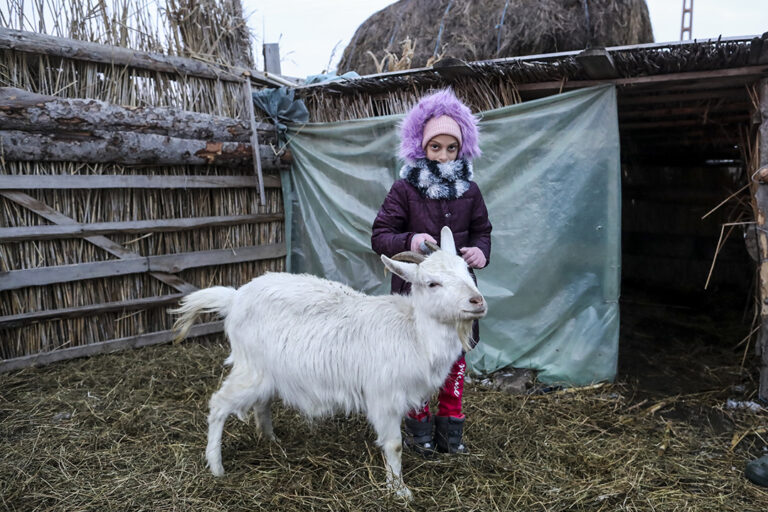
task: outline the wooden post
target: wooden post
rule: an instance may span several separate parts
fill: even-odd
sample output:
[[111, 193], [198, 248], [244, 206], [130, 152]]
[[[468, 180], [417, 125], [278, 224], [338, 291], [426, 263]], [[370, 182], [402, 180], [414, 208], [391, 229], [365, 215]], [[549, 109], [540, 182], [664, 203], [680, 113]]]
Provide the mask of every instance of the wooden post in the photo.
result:
[[265, 206], [266, 202], [261, 158], [259, 148], [260, 148], [257, 129], [257, 124], [255, 120], [255, 116], [250, 78], [246, 76], [243, 83], [243, 94], [246, 107], [246, 114], [249, 119], [245, 121], [250, 124], [251, 130], [251, 144], [253, 156], [253, 165], [258, 181], [259, 185], [260, 205]]
[[[758, 238], [760, 259], [759, 275], [760, 279], [761, 314], [761, 329], [756, 348], [760, 357], [759, 399], [768, 401], [768, 219], [766, 215], [768, 211], [768, 181], [761, 180], [757, 188], [756, 194]], [[759, 130], [758, 157], [758, 169], [768, 168], [768, 79], [762, 79], [759, 84], [759, 92], [761, 123]]]
[[279, 43], [265, 43], [263, 46], [264, 67], [264, 71], [271, 74], [281, 75], [280, 57], [279, 52]]

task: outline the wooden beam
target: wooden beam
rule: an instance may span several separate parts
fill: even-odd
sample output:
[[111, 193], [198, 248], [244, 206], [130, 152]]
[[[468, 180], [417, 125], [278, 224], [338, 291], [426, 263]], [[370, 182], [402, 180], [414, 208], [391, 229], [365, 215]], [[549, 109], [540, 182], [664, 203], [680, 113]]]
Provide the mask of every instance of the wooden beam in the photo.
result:
[[619, 109], [619, 120], [637, 118], [654, 118], [684, 116], [702, 116], [710, 113], [733, 112], [742, 112], [746, 116], [750, 116], [751, 104], [745, 102], [719, 103], [715, 101], [710, 104], [705, 104], [693, 107], [678, 107], [635, 109], [637, 110]]
[[[203, 165], [242, 166], [251, 164], [253, 156], [251, 144], [242, 142], [223, 142], [176, 138], [162, 135], [131, 132], [114, 132], [106, 131], [37, 133], [17, 130], [0, 130], [0, 155], [7, 161], [69, 161], [74, 162], [167, 165]], [[278, 169], [282, 162], [269, 146], [260, 146], [259, 150], [267, 168]]]
[[115, 233], [130, 234], [138, 234], [158, 232], [168, 232], [247, 224], [257, 224], [284, 220], [284, 214], [252, 214], [235, 216], [218, 216], [140, 221], [111, 222], [80, 224], [44, 225], [0, 228], [0, 243], [76, 238]]
[[114, 260], [15, 270], [0, 272], [0, 291], [16, 289], [32, 286], [42, 286], [52, 284], [149, 272], [176, 273], [186, 269], [278, 258], [284, 257], [286, 253], [285, 244], [265, 244], [265, 245], [241, 247], [184, 253], [128, 258]]
[[[251, 123], [245, 123], [236, 119], [164, 107], [126, 107], [94, 99], [65, 98], [38, 94], [11, 87], [0, 87], [0, 124], [6, 130], [16, 130], [36, 132], [90, 132], [96, 130], [115, 132], [131, 131], [169, 136], [175, 138], [225, 142], [250, 142]], [[274, 126], [262, 122], [255, 127], [265, 137], [274, 136]]]
[[712, 117], [705, 121], [701, 119], [688, 119], [638, 122], [620, 122], [619, 126], [621, 130], [654, 130], [660, 128], [695, 126], [706, 126], [715, 127], [730, 124], [750, 123], [750, 115], [746, 114], [739, 116]]
[[0, 328], [10, 328], [47, 320], [65, 318], [74, 318], [117, 311], [129, 311], [150, 308], [175, 303], [185, 295], [182, 293], [167, 295], [90, 305], [52, 310], [36, 311], [14, 315], [0, 316]]
[[[82, 357], [104, 354], [147, 346], [171, 342], [177, 337], [176, 331], [167, 330], [153, 333], [127, 337], [80, 346], [55, 350], [38, 354], [10, 359], [0, 361], [0, 373], [8, 372], [14, 370]], [[189, 331], [187, 338], [219, 333], [223, 331], [223, 320], [195, 325]]]
[[587, 76], [592, 79], [613, 79], [619, 77], [613, 60], [609, 52], [604, 48], [588, 48], [578, 54], [575, 58], [578, 64], [582, 66]]
[[[768, 402], [768, 183], [763, 181], [757, 185], [755, 195], [757, 232], [758, 236], [758, 248], [760, 256], [759, 273], [761, 305], [761, 328], [756, 347], [760, 360], [759, 398]], [[764, 79], [760, 82], [758, 91], [759, 99], [759, 109], [762, 122], [759, 129], [758, 156], [758, 169], [768, 166], [768, 79]]]
[[[0, 190], [30, 190], [53, 189], [60, 190], [83, 189], [204, 189], [227, 188], [259, 188], [257, 176], [178, 176], [156, 175], [0, 175]], [[280, 178], [276, 175], [267, 175], [264, 180], [266, 188], [280, 188]]]
[[264, 70], [269, 73], [280, 75], [281, 73], [281, 67], [280, 56], [279, 43], [264, 43], [263, 46]]
[[258, 179], [260, 200], [262, 206], [266, 206], [266, 201], [264, 189], [264, 182], [262, 170], [262, 165], [260, 153], [256, 149], [260, 147], [258, 133], [255, 118], [252, 92], [252, 88], [249, 81], [245, 81], [243, 85], [243, 90], [244, 100], [246, 107], [246, 113], [251, 129], [250, 141], [252, 150], [252, 158], [254, 170]]
[[581, 81], [556, 81], [516, 84], [517, 91], [534, 91], [538, 90], [557, 91], [564, 89], [575, 89], [607, 84], [613, 84], [619, 86], [635, 86], [649, 84], [667, 84], [698, 80], [709, 80], [717, 78], [730, 77], [758, 79], [768, 74], [768, 65], [752, 66], [706, 71], [687, 72], [612, 79]]
[[617, 102], [620, 110], [625, 106], [636, 105], [674, 103], [684, 103], [705, 100], [713, 101], [713, 102], [726, 100], [737, 99], [748, 100], [748, 95], [745, 88], [742, 84], [741, 86], [722, 89], [716, 89], [707, 91], [687, 93], [683, 92], [672, 94], [648, 94], [646, 90], [640, 94], [633, 93], [628, 90], [619, 95]]
[[0, 49], [66, 58], [83, 61], [168, 73], [174, 75], [189, 76], [233, 82], [241, 82], [244, 75], [263, 85], [273, 87], [296, 85], [287, 80], [256, 70], [230, 66], [224, 67], [189, 58], [173, 56], [163, 54], [133, 50], [128, 48], [120, 47], [5, 28], [0, 28]]

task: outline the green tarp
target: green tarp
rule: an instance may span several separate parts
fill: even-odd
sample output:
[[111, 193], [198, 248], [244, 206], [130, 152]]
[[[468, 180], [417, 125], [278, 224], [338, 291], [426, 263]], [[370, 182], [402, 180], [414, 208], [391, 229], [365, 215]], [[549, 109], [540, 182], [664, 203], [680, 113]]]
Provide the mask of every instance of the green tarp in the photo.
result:
[[[508, 366], [538, 369], [540, 381], [553, 384], [583, 385], [616, 377], [619, 324], [620, 240], [620, 178], [619, 143], [615, 88], [603, 85], [481, 113], [480, 130], [483, 156], [475, 161], [475, 179], [485, 197], [493, 227], [491, 264], [477, 273], [480, 288], [489, 303], [489, 314], [481, 323], [480, 345], [466, 356], [471, 370], [483, 374]], [[390, 116], [363, 120], [290, 126], [287, 134], [294, 161], [292, 171], [283, 179], [288, 217], [291, 271], [311, 273], [341, 282], [371, 294], [389, 294], [389, 280], [379, 259], [370, 248], [371, 225], [382, 202], [399, 171], [397, 126], [402, 116]]]

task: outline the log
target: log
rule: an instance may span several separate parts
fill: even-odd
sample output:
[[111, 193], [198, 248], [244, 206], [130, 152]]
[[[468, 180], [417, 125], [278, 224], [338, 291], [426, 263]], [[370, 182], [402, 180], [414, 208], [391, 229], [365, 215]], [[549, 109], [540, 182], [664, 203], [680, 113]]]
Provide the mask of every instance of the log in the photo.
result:
[[[760, 182], [755, 193], [755, 200], [757, 208], [758, 248], [760, 256], [759, 272], [761, 305], [761, 328], [756, 347], [760, 359], [759, 398], [764, 401], [768, 401], [768, 233], [768, 183]], [[760, 115], [762, 120], [759, 130], [758, 159], [758, 168], [768, 166], [768, 79], [762, 79], [759, 84]]]
[[[221, 142], [250, 142], [251, 124], [236, 119], [163, 107], [126, 107], [94, 99], [84, 99], [64, 98], [38, 94], [11, 87], [0, 87], [0, 125], [6, 130], [16, 130], [38, 132], [91, 132], [95, 130], [122, 132], [127, 131], [156, 134], [185, 139], [196, 139]], [[262, 138], [274, 138], [274, 126], [266, 123], [255, 125]]]
[[[167, 330], [148, 334], [144, 334], [89, 344], [82, 346], [73, 347], [0, 361], [0, 373], [37, 365], [42, 365], [70, 359], [108, 353], [158, 344], [171, 342], [177, 337], [177, 331]], [[194, 325], [187, 334], [187, 338], [223, 332], [223, 321], [212, 322]]]
[[0, 243], [77, 238], [116, 233], [129, 234], [140, 234], [154, 232], [165, 232], [247, 224], [256, 224], [284, 220], [284, 214], [251, 214], [235, 216], [217, 216], [139, 221], [109, 222], [82, 224], [50, 225], [43, 225], [0, 228]]
[[[32, 190], [36, 189], [59, 190], [84, 189], [202, 189], [227, 188], [259, 188], [257, 176], [178, 176], [156, 175], [0, 175], [0, 190]], [[265, 185], [269, 188], [280, 188], [280, 176], [267, 175], [265, 179]]]
[[[130, 165], [213, 165], [237, 167], [252, 164], [252, 152], [250, 143], [232, 142], [216, 142], [170, 137], [161, 135], [132, 132], [114, 132], [99, 130], [88, 132], [64, 132], [45, 134], [14, 130], [0, 130], [0, 156], [7, 161], [61, 161], [99, 163], [116, 163]], [[277, 169], [287, 164], [286, 157], [277, 158], [270, 146], [259, 146], [263, 167], [267, 169]]]
[[182, 75], [240, 83], [245, 75], [258, 83], [271, 87], [294, 86], [293, 82], [256, 70], [228, 66], [227, 68], [188, 58], [134, 50], [127, 48], [65, 38], [5, 28], [0, 28], [0, 50], [5, 49], [35, 54], [67, 58], [78, 60], [167, 73], [178, 76]]

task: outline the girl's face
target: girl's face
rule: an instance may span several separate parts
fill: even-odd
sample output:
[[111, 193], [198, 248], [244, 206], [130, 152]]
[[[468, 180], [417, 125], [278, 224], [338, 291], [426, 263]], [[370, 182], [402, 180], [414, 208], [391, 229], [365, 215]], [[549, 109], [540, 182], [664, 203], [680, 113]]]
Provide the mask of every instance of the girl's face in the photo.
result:
[[427, 159], [445, 163], [456, 159], [458, 155], [460, 145], [454, 136], [442, 134], [430, 139], [425, 148]]

